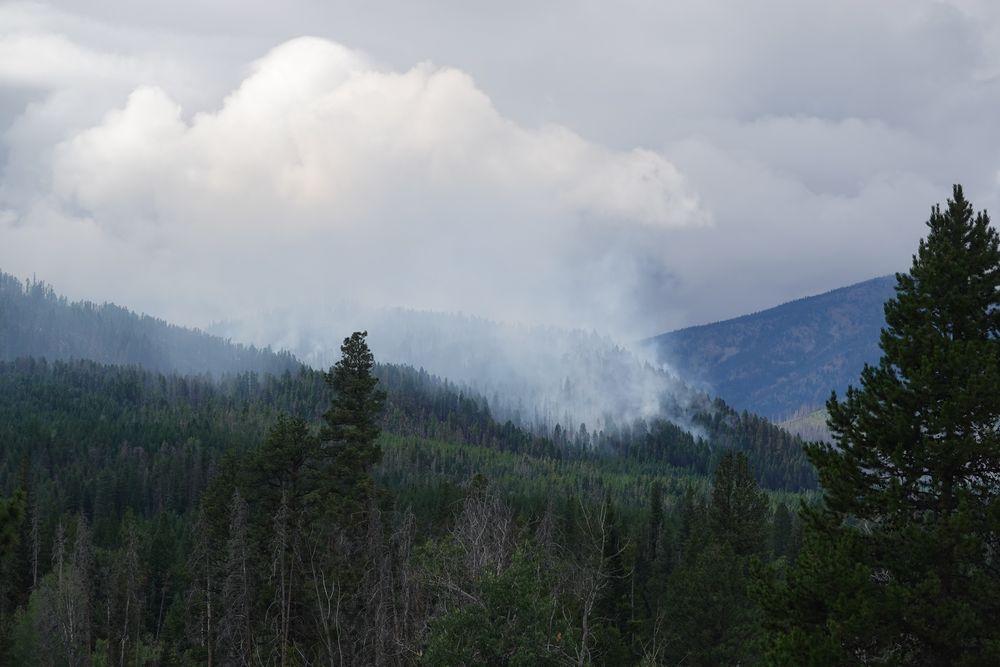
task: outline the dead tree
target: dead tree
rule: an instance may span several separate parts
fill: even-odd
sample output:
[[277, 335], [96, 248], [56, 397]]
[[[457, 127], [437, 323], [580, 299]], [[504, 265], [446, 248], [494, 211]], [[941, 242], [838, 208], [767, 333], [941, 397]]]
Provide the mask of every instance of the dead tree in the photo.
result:
[[220, 654], [227, 664], [240, 665], [250, 665], [252, 658], [252, 631], [248, 531], [248, 507], [238, 490], [234, 490], [229, 509], [229, 525], [221, 600], [221, 612], [218, 623]]

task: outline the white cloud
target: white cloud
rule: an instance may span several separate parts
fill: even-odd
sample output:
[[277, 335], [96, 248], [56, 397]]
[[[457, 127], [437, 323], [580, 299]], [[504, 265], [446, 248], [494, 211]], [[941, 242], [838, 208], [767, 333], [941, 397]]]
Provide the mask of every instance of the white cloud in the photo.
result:
[[[279, 46], [255, 64], [252, 74], [227, 98], [219, 111], [197, 113], [189, 125], [182, 120], [182, 109], [160, 89], [143, 87], [132, 92], [124, 108], [110, 112], [100, 124], [59, 145], [55, 167], [57, 191], [105, 221], [146, 212], [169, 223], [183, 215], [232, 217], [231, 205], [257, 212], [262, 224], [275, 225], [278, 217], [292, 217], [285, 224], [309, 220], [316, 225], [333, 226], [369, 212], [370, 202], [387, 199], [396, 188], [431, 197], [477, 188], [516, 198], [529, 194], [589, 215], [670, 227], [702, 223], [705, 217], [677, 170], [661, 156], [645, 150], [617, 154], [589, 143], [565, 128], [525, 129], [502, 117], [469, 77], [458, 70], [422, 64], [402, 73], [378, 70], [362, 56], [339, 45], [314, 38], [300, 38]], [[475, 211], [469, 211], [469, 226], [475, 226]]]
[[[678, 170], [661, 155], [648, 150], [615, 151], [590, 143], [563, 126], [528, 128], [503, 117], [468, 75], [456, 69], [423, 63], [401, 72], [379, 67], [364, 55], [328, 40], [301, 37], [278, 46], [253, 64], [247, 77], [213, 110], [187, 111], [160, 86], [140, 85], [91, 127], [79, 130], [7, 167], [13, 173], [51, 163], [51, 188], [40, 178], [34, 199], [17, 198], [23, 214], [14, 227], [30, 224], [42, 200], [64, 225], [96, 225], [126, 254], [135, 254], [189, 279], [164, 283], [131, 274], [132, 262], [100, 263], [91, 269], [113, 287], [111, 296], [182, 314], [193, 301], [203, 306], [182, 319], [231, 317], [234, 308], [261, 307], [261, 299], [312, 299], [336, 285], [342, 296], [386, 304], [463, 310], [509, 318], [592, 325], [613, 317], [630, 316], [629, 286], [616, 277], [633, 259], [619, 250], [609, 265], [605, 247], [591, 245], [571, 258], [565, 252], [593, 224], [619, 232], [646, 227], [661, 231], [706, 224], [708, 216]], [[51, 260], [32, 268], [58, 282], [69, 278], [60, 267], [60, 233], [47, 226]], [[599, 312], [585, 291], [565, 291], [582, 282], [585, 288], [612, 290], [618, 299], [613, 313]], [[38, 236], [8, 234], [14, 255], [31, 249], [14, 247]], [[57, 82], [48, 67], [39, 69], [38, 81]], [[597, 273], [586, 262], [600, 262], [608, 271]]]
[[[0, 157], [4, 164], [0, 188], [0, 268], [41, 275], [80, 296], [110, 298], [192, 322], [293, 298], [307, 308], [330, 291], [375, 303], [468, 310], [494, 317], [635, 327], [635, 335], [733, 315], [907, 266], [930, 205], [946, 197], [953, 182], [962, 182], [977, 206], [997, 207], [1000, 134], [993, 112], [1000, 104], [1000, 10], [989, 0], [767, 1], [751, 4], [696, 0], [626, 0], [620, 5], [509, 2], [490, 5], [444, 0], [425, 6], [390, 0], [351, 6], [317, 1], [204, 3], [182, 0], [158, 8], [117, 0], [57, 1], [46, 5], [10, 3], [0, 6]], [[78, 222], [92, 232], [93, 262], [72, 257]], [[105, 258], [134, 254], [155, 280]], [[97, 252], [102, 238], [115, 253]]]

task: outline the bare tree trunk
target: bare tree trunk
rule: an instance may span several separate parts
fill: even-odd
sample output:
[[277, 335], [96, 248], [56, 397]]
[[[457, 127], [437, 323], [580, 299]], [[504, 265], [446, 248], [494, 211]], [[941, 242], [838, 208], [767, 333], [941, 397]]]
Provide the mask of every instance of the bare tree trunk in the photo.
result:
[[575, 660], [578, 667], [593, 663], [593, 658], [591, 646], [594, 620], [594, 611], [602, 593], [612, 577], [610, 562], [621, 555], [625, 548], [623, 545], [616, 553], [607, 553], [611, 530], [609, 512], [610, 508], [607, 502], [600, 503], [595, 510], [581, 499], [582, 530], [585, 536], [586, 550], [579, 556], [573, 578], [576, 583], [576, 594], [580, 602], [580, 641], [576, 651]]
[[227, 663], [247, 665], [251, 662], [250, 594], [249, 587], [247, 528], [248, 522], [248, 507], [237, 489], [234, 493], [230, 506], [229, 537], [227, 543], [227, 556], [224, 570], [225, 576], [222, 592], [222, 609], [218, 624], [218, 633], [220, 641], [221, 659]]
[[213, 614], [214, 579], [213, 572], [215, 568], [213, 546], [205, 508], [201, 507], [199, 511], [194, 531], [194, 543], [189, 563], [189, 569], [195, 576], [192, 588], [188, 591], [189, 631], [192, 635], [191, 639], [206, 650], [206, 664], [210, 665], [214, 664], [214, 650], [215, 634]]
[[[119, 565], [125, 600], [123, 621], [121, 637], [121, 652], [119, 658], [119, 664], [124, 667], [130, 639], [131, 618], [134, 613], [140, 619], [141, 595], [141, 565], [139, 557], [139, 538], [137, 529], [134, 523], [130, 522], [126, 525], [124, 550]], [[136, 642], [138, 642], [139, 627], [136, 627]]]
[[290, 513], [287, 494], [283, 493], [280, 505], [273, 519], [274, 536], [272, 542], [271, 576], [277, 598], [272, 606], [276, 607], [278, 612], [277, 617], [278, 661], [281, 667], [285, 667], [288, 663], [290, 620], [292, 605], [292, 574], [289, 567], [290, 527]]
[[308, 575], [312, 582], [314, 599], [316, 605], [315, 614], [316, 621], [330, 666], [343, 662], [343, 648], [341, 644], [340, 613], [343, 594], [335, 579], [325, 571], [321, 558], [319, 541], [314, 540], [309, 551], [309, 560]]
[[75, 666], [88, 664], [90, 659], [90, 609], [91, 599], [89, 579], [92, 568], [92, 549], [86, 522], [81, 515], [77, 522], [77, 538], [71, 558], [67, 557], [66, 532], [62, 521], [58, 525], [53, 547], [53, 561], [54, 579], [42, 581], [37, 590], [41, 611], [37, 616], [40, 622], [38, 629], [43, 638], [46, 656], [50, 662]]
[[205, 579], [206, 583], [205, 587], [206, 593], [206, 629], [207, 663], [208, 667], [212, 667], [213, 663], [213, 657], [214, 639], [212, 623], [212, 598], [211, 594], [212, 578], [208, 563], [206, 563], [206, 568]]
[[89, 663], [90, 659], [91, 632], [92, 590], [91, 583], [94, 567], [94, 557], [90, 529], [84, 516], [80, 514], [77, 521], [77, 532], [73, 560], [74, 578], [72, 582], [72, 595], [75, 599], [72, 604], [77, 610], [78, 640], [81, 646], [82, 654], [80, 658], [81, 663]]

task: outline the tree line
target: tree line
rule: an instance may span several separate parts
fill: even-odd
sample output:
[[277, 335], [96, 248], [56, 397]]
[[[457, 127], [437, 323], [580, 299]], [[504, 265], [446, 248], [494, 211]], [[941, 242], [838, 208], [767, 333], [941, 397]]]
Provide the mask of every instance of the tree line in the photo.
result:
[[[60, 664], [302, 664], [334, 660], [346, 664], [450, 664], [452, 660], [504, 660], [529, 630], [544, 637], [543, 647], [527, 647], [526, 661], [602, 660], [604, 655], [641, 657], [666, 636], [659, 610], [670, 573], [680, 567], [708, 508], [704, 475], [602, 444], [603, 434], [567, 440], [558, 428], [544, 436], [492, 420], [486, 402], [412, 368], [376, 367], [361, 335], [346, 340], [343, 359], [328, 375], [303, 369], [278, 376], [242, 374], [217, 381], [81, 362], [21, 360], [0, 366], [4, 478], [11, 489], [2, 507], [4, 588], [0, 601], [8, 660]], [[478, 640], [453, 654], [454, 623], [491, 624], [464, 606], [474, 599], [499, 615], [513, 581], [520, 587], [525, 615], [503, 633], [489, 657], [479, 654]], [[745, 455], [731, 461], [758, 501], [756, 553], [774, 555], [772, 515], [791, 516], [783, 502], [795, 496], [761, 492]], [[778, 521], [779, 544], [795, 543], [793, 521]], [[543, 607], [548, 615], [550, 634], [535, 622]], [[626, 614], [611, 626], [606, 608]]]

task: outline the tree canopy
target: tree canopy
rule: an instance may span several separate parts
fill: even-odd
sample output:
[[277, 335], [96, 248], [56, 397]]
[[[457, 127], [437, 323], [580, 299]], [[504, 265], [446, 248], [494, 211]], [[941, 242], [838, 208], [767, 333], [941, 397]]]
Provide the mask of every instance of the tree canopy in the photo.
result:
[[805, 549], [770, 603], [775, 658], [788, 664], [996, 664], [1000, 658], [1000, 573], [996, 557], [1000, 527], [1000, 432], [1000, 241], [985, 212], [976, 214], [958, 185], [944, 210], [935, 205], [909, 272], [897, 275], [896, 297], [885, 305], [887, 327], [881, 333], [882, 358], [877, 365], [864, 368], [858, 388], [850, 388], [842, 401], [834, 395], [827, 404], [834, 443], [809, 445], [808, 454], [817, 468], [824, 495], [821, 507], [806, 511]]

